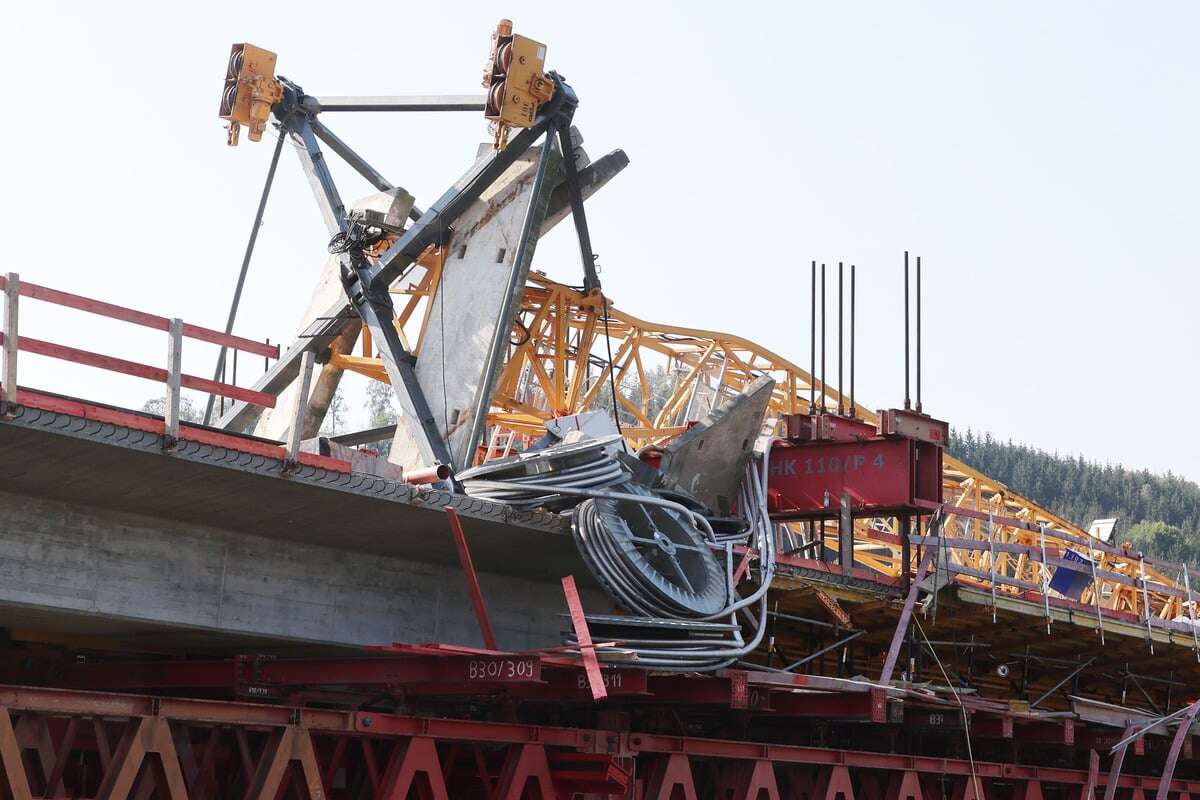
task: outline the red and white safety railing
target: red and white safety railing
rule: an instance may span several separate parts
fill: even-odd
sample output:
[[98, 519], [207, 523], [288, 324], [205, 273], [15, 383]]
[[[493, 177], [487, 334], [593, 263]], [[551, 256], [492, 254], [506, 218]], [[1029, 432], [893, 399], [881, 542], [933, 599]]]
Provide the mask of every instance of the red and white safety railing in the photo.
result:
[[[155, 381], [165, 384], [164, 431], [168, 444], [178, 440], [180, 433], [180, 391], [185, 388], [238, 400], [268, 408], [275, 408], [275, 395], [181, 372], [182, 340], [189, 338], [275, 359], [279, 358], [279, 347], [215, 330], [77, 295], [22, 281], [17, 273], [9, 273], [0, 279], [4, 297], [3, 329], [0, 333], [2, 362], [0, 399], [6, 406], [18, 404], [18, 355], [20, 351]], [[168, 337], [166, 369], [18, 334], [21, 296], [166, 332]]]

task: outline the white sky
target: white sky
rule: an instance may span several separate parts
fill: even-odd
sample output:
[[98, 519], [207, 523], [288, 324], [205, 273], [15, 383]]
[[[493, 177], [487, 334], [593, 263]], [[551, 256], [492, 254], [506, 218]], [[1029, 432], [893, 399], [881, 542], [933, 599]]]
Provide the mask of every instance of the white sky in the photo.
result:
[[[5, 90], [4, 266], [27, 280], [221, 328], [273, 142], [227, 148], [216, 111], [230, 42], [249, 41], [279, 52], [279, 71], [315, 94], [475, 93], [496, 18], [510, 16], [518, 31], [549, 44], [548, 66], [564, 74], [582, 98], [576, 118], [593, 158], [621, 146], [632, 164], [588, 205], [606, 291], [620, 307], [643, 318], [737, 332], [804, 363], [807, 357], [808, 262], [845, 260], [859, 264], [859, 396], [880, 408], [902, 401], [901, 251], [924, 255], [926, 292], [925, 406], [942, 419], [1050, 449], [1200, 478], [1200, 442], [1191, 402], [1200, 389], [1197, 234], [1200, 124], [1195, 94], [1200, 76], [1200, 6], [1190, 3], [779, 3], [483, 3], [410, 3], [22, 3], [8, 10], [0, 41]], [[235, 331], [243, 335], [288, 340], [324, 258], [325, 231], [293, 153], [285, 150]], [[464, 170], [487, 130], [479, 114], [325, 116], [326, 124], [426, 207]], [[27, 334], [161, 364], [162, 337], [25, 302], [21, 319]], [[158, 385], [29, 357], [21, 365], [24, 384], [137, 407]], [[534, 267], [573, 283], [581, 272], [569, 224], [541, 244]], [[216, 349], [188, 342], [185, 371], [207, 373]], [[348, 202], [369, 189], [347, 169], [335, 172]]]

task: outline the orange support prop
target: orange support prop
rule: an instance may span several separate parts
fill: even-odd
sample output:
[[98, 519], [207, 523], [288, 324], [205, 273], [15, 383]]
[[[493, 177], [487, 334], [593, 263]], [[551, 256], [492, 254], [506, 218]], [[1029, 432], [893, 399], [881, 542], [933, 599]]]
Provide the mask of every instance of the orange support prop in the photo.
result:
[[410, 791], [415, 790], [420, 800], [449, 800], [443, 772], [433, 740], [421, 737], [414, 737], [405, 742], [398, 743], [392, 753], [382, 781], [381, 800], [407, 800]]
[[[293, 725], [273, 733], [263, 751], [251, 782], [245, 794], [245, 800], [275, 800], [286, 780], [289, 785], [297, 784], [301, 795], [311, 800], [325, 800], [325, 792], [310, 735], [306, 729]], [[295, 780], [297, 769], [301, 780]]]
[[644, 800], [699, 800], [689, 760], [686, 755], [676, 753], [656, 762], [645, 791], [642, 796]]

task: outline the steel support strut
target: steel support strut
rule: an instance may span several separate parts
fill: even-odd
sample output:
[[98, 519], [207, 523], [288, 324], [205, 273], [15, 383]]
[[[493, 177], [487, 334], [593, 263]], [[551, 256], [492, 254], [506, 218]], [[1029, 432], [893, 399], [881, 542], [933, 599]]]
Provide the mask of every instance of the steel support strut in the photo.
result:
[[[284, 135], [279, 135], [274, 149], [251, 231], [244, 254], [224, 331], [227, 336], [231, 334], [236, 318], [248, 270], [264, 215], [267, 201], [270, 193], [284, 141]], [[213, 376], [214, 381], [222, 380], [227, 354], [227, 347], [222, 344]], [[207, 425], [211, 422], [216, 395], [210, 394], [206, 404], [203, 424]], [[236, 382], [236, 370], [233, 382]]]
[[[343, 286], [351, 305], [371, 334], [403, 412], [418, 422], [418, 430], [414, 430], [424, 463], [450, 464], [450, 455], [415, 374], [415, 358], [405, 349], [393, 322], [395, 315], [387, 284], [380, 285], [363, 278], [372, 269], [359, 254], [343, 253], [339, 257]], [[298, 110], [298, 88], [288, 84], [284, 101], [275, 113], [293, 140], [330, 235], [348, 232], [348, 225], [344, 206], [321, 149], [311, 116]]]
[[1171, 744], [1167, 759], [1164, 765], [1155, 800], [1168, 800], [1169, 792], [1175, 769], [1185, 741], [1191, 734], [1192, 725], [1200, 708], [1200, 699], [1191, 703], [1179, 724]]
[[912, 614], [925, 574], [930, 566], [935, 552], [933, 547], [927, 546], [922, 557], [914, 580], [912, 581], [886, 657], [879, 681], [883, 686], [890, 683], [896, 662], [907, 631]]
[[583, 202], [582, 192], [574, 155], [574, 148], [571, 141], [569, 121], [559, 125], [558, 132], [564, 163], [567, 189], [579, 245], [584, 273], [583, 287], [585, 295], [601, 287], [596, 268], [596, 256], [592, 248]]

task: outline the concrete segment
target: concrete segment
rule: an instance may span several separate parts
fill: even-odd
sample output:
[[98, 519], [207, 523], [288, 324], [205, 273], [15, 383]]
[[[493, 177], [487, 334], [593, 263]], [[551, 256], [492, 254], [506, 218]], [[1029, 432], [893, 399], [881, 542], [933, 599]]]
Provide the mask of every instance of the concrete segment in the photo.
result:
[[[558, 182], [562, 161], [553, 151], [540, 198], [533, 198], [532, 186], [542, 147], [530, 148], [456, 220], [438, 290], [434, 297], [416, 369], [417, 377], [435, 419], [459, 470], [473, 463], [475, 444], [469, 432], [477, 404], [490, 404], [495, 373], [483, 375], [497, 325], [509, 330], [517, 313], [536, 242], [552, 189]], [[401, 417], [388, 460], [406, 467], [422, 467], [415, 436]], [[535, 214], [530, 242], [522, 264], [514, 263], [526, 213]], [[481, 148], [482, 158], [491, 148]], [[515, 297], [509, 289], [516, 286]]]
[[[325, 546], [294, 542], [56, 500], [0, 493], [0, 625], [11, 628], [33, 614], [54, 619], [57, 630], [80, 635], [143, 636], [147, 624], [168, 626], [154, 641], [159, 645], [170, 640], [172, 629], [187, 629], [187, 641], [211, 651], [239, 651], [246, 635], [284, 645], [303, 643], [343, 645], [436, 641], [482, 646], [462, 576], [457, 567], [346, 550], [340, 546], [336, 529], [327, 532]], [[501, 647], [520, 649], [560, 645], [558, 612], [565, 609], [556, 573], [544, 581], [483, 572], [480, 578]], [[590, 610], [607, 611], [611, 602], [594, 589], [584, 598]]]

